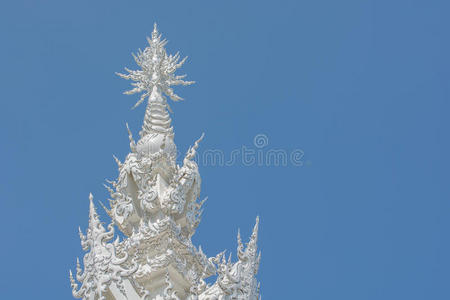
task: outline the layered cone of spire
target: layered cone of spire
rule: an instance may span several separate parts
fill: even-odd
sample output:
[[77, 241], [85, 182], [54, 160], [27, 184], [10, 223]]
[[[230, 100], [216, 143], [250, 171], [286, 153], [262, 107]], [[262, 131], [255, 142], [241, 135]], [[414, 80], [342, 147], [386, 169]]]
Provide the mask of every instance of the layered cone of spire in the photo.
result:
[[174, 141], [173, 127], [171, 127], [171, 119], [168, 110], [168, 105], [166, 99], [159, 93], [157, 86], [154, 86], [150, 95], [145, 113], [144, 122], [140, 135], [141, 138], [135, 147], [137, 151], [142, 154], [154, 154], [161, 150], [172, 156], [176, 156], [177, 150]]

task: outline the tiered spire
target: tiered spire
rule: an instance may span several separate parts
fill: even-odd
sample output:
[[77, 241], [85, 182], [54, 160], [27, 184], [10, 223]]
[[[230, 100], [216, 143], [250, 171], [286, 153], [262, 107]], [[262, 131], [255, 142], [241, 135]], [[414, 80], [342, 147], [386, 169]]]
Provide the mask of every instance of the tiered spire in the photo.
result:
[[[183, 80], [185, 75], [174, 75], [175, 71], [182, 66], [186, 58], [180, 60], [180, 54], [168, 55], [164, 48], [167, 42], [158, 32], [155, 24], [151, 37], [147, 39], [149, 46], [133, 56], [141, 70], [125, 69], [129, 74], [117, 74], [123, 78], [132, 80], [132, 89], [125, 94], [143, 93], [134, 108], [149, 99], [139, 140], [136, 144], [127, 125], [131, 151], [123, 162], [114, 157], [118, 165], [119, 176], [106, 187], [110, 193], [110, 209], [105, 209], [113, 221], [106, 230], [101, 223], [90, 194], [89, 224], [86, 236], [80, 231], [82, 247], [87, 252], [83, 259], [84, 270], [77, 259], [76, 280], [82, 284], [80, 288], [70, 272], [70, 279], [74, 296], [82, 299], [177, 300], [191, 300], [230, 299], [256, 300], [260, 296], [255, 276], [259, 263], [257, 248], [258, 218], [248, 245], [244, 246], [238, 233], [238, 262], [226, 261], [223, 252], [214, 258], [208, 258], [201, 249], [194, 246], [191, 239], [201, 219], [203, 201], [199, 201], [201, 180], [198, 166], [194, 160], [202, 135], [187, 152], [180, 166], [176, 161], [176, 149], [166, 96], [175, 101], [183, 100], [170, 87], [178, 85], [189, 85], [194, 82]], [[111, 242], [114, 236], [114, 224], [125, 234], [124, 240]], [[216, 283], [208, 286], [203, 279], [218, 274]]]

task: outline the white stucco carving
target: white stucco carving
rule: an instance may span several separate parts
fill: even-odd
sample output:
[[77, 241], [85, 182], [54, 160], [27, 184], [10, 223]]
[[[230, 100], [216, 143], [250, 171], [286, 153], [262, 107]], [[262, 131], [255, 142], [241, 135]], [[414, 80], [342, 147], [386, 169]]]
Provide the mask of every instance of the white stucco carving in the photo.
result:
[[[204, 200], [199, 200], [201, 180], [197, 164], [193, 159], [204, 134], [188, 150], [181, 166], [176, 163], [176, 148], [166, 96], [175, 101], [182, 99], [173, 92], [171, 85], [191, 85], [193, 81], [185, 81], [183, 76], [175, 75], [175, 71], [186, 61], [178, 55], [167, 55], [164, 47], [167, 42], [162, 39], [155, 26], [152, 35], [148, 40], [149, 46], [134, 56], [140, 70], [126, 70], [129, 74], [117, 74], [126, 79], [132, 80], [133, 89], [125, 94], [143, 93], [134, 108], [148, 99], [144, 122], [138, 142], [134, 141], [131, 131], [127, 126], [131, 151], [123, 162], [114, 157], [118, 167], [118, 178], [105, 185], [110, 194], [109, 208], [104, 208], [113, 221], [105, 230], [95, 209], [92, 194], [90, 198], [89, 225], [85, 236], [80, 230], [82, 249], [88, 252], [83, 257], [83, 267], [77, 259], [75, 279], [70, 271], [70, 280], [74, 297], [92, 300], [99, 299], [120, 299], [197, 300], [259, 299], [259, 285], [255, 279], [261, 255], [257, 252], [258, 218], [249, 242], [244, 246], [238, 233], [237, 262], [226, 260], [224, 251], [211, 259], [191, 243], [191, 238], [200, 222]], [[124, 240], [117, 238], [112, 242], [115, 233], [114, 225], [125, 234]], [[218, 277], [214, 284], [208, 286], [203, 279], [214, 275]]]

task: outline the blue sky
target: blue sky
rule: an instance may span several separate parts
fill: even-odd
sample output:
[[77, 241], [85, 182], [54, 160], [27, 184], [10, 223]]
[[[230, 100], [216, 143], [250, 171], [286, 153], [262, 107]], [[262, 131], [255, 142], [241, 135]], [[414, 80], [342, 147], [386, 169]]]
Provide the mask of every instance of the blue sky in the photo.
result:
[[[132, 1], [16, 1], [0, 3], [1, 63], [0, 81], [2, 88], [0, 119], [2, 170], [0, 174], [2, 258], [0, 289], [4, 299], [72, 299], [67, 272], [83, 254], [78, 239], [77, 228], [87, 226], [89, 192], [93, 193], [97, 202], [108, 198], [102, 184], [106, 178], [115, 179], [117, 170], [112, 155], [123, 159], [129, 150], [125, 122], [129, 123], [136, 136], [141, 125], [145, 107], [129, 110], [138, 98], [121, 94], [130, 84], [113, 74], [126, 66], [135, 68], [131, 53], [144, 46], [155, 21], [169, 42], [167, 49], [190, 57], [181, 72], [198, 83], [175, 91], [187, 101], [172, 104], [176, 143], [182, 154], [204, 131], [206, 136], [201, 145], [201, 150], [218, 149], [227, 154], [244, 146], [256, 150], [253, 140], [259, 133], [268, 138], [263, 150], [303, 151], [302, 166], [247, 165], [237, 162], [230, 166], [201, 165], [202, 195], [209, 197], [203, 219], [193, 240], [212, 256], [224, 249], [235, 251], [237, 228], [247, 239], [257, 215], [261, 216], [260, 241], [262, 260], [259, 276], [264, 299], [341, 299], [345, 300], [450, 299], [450, 232], [449, 137], [450, 121], [449, 4], [445, 1]], [[99, 209], [103, 222], [109, 222], [103, 211]]]

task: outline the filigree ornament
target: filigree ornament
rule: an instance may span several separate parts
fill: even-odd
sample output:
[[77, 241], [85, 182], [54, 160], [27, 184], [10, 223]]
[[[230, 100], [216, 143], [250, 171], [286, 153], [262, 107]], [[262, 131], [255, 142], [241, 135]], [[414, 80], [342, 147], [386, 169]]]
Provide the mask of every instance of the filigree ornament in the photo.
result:
[[173, 285], [168, 272], [167, 271], [165, 278], [165, 282], [167, 286], [164, 290], [163, 299], [166, 300], [179, 300], [181, 299], [177, 296], [177, 292], [173, 289]]
[[149, 190], [145, 191], [139, 191], [139, 197], [142, 208], [149, 211], [152, 211], [158, 207], [158, 203], [156, 202], [157, 198], [158, 195], [156, 191], [151, 188]]
[[187, 75], [174, 75], [174, 72], [184, 64], [187, 58], [187, 56], [180, 61], [180, 57], [179, 53], [172, 55], [167, 54], [164, 47], [167, 43], [166, 39], [161, 39], [162, 35], [158, 33], [156, 22], [151, 38], [147, 38], [149, 45], [144, 51], [139, 50], [137, 55], [133, 55], [135, 61], [142, 70], [132, 70], [125, 68], [128, 74], [117, 73], [120, 77], [134, 81], [131, 85], [135, 87], [124, 94], [129, 94], [142, 93], [141, 97], [134, 107], [140, 105], [150, 94], [155, 88], [168, 96], [175, 102], [183, 99], [175, 94], [171, 86], [178, 85], [190, 85], [194, 83], [193, 81], [187, 81], [183, 80]]
[[125, 295], [125, 290], [123, 286], [123, 278], [130, 276], [137, 270], [138, 266], [134, 258], [131, 260], [131, 266], [127, 267], [126, 263], [128, 260], [128, 255], [125, 251], [118, 255], [116, 248], [119, 243], [117, 239], [114, 243], [106, 243], [114, 238], [114, 229], [111, 223], [108, 227], [107, 232], [101, 223], [94, 207], [92, 194], [89, 195], [90, 203], [89, 224], [86, 236], [80, 231], [81, 242], [83, 250], [90, 251], [83, 257], [84, 271], [82, 269], [79, 261], [77, 258], [77, 265], [76, 280], [81, 283], [80, 289], [73, 276], [72, 271], [70, 271], [70, 278], [73, 295], [73, 297], [87, 299], [96, 296], [99, 300], [106, 299], [104, 295], [110, 284], [114, 283], [119, 290]]
[[256, 223], [249, 241], [246, 248], [242, 243], [239, 231], [238, 234], [238, 244], [237, 251], [239, 260], [235, 263], [231, 263], [231, 254], [227, 261], [225, 257], [225, 252], [221, 252], [217, 256], [210, 259], [216, 266], [218, 276], [216, 282], [199, 295], [198, 300], [229, 300], [233, 299], [246, 300], [256, 300], [260, 299], [259, 292], [259, 285], [255, 278], [259, 267], [260, 257], [260, 253], [257, 253], [257, 242], [259, 218], [257, 218]]

